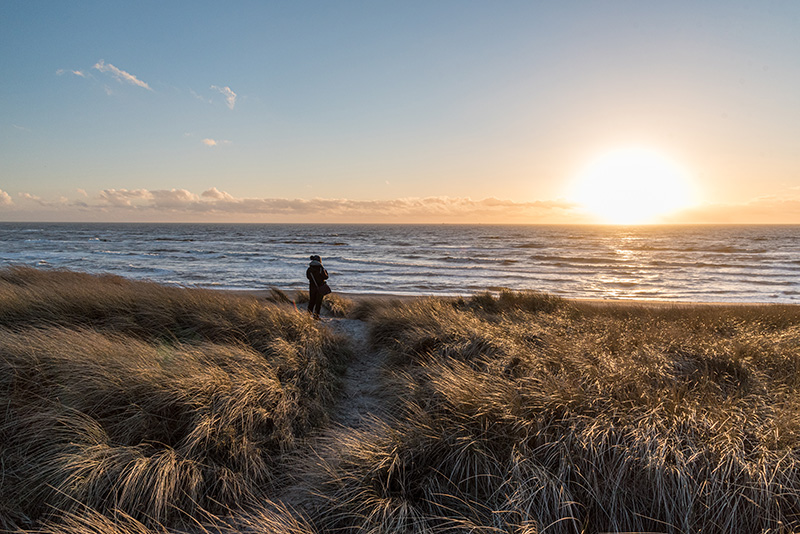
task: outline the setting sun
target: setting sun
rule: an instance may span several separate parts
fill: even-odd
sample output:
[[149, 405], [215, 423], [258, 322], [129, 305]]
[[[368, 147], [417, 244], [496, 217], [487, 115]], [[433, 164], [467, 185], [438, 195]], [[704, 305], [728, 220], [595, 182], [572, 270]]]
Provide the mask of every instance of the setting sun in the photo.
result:
[[643, 224], [657, 222], [658, 218], [688, 207], [692, 202], [689, 180], [684, 170], [674, 163], [656, 152], [640, 148], [626, 148], [604, 154], [587, 165], [579, 174], [574, 182], [571, 199], [604, 224]]

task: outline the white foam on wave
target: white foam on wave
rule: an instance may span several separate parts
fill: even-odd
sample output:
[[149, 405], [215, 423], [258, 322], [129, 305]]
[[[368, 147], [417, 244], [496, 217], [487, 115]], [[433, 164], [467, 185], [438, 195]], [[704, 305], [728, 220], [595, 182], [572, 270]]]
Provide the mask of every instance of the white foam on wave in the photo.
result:
[[305, 270], [310, 254], [320, 254], [329, 271], [333, 290], [357, 293], [375, 293], [461, 295], [494, 287], [541, 290], [568, 297], [593, 298], [653, 298], [695, 301], [800, 302], [800, 244], [798, 227], [626, 227], [435, 225], [217, 225], [121, 224], [113, 225], [0, 223], [0, 265], [24, 264], [113, 274], [177, 285], [256, 289], [273, 286], [285, 289], [306, 288]]

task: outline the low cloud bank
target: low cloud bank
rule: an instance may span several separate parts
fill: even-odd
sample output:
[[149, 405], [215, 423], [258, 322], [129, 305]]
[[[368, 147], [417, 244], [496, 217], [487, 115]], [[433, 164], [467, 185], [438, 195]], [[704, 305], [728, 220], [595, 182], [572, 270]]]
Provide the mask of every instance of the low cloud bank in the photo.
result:
[[539, 217], [570, 209], [570, 204], [557, 201], [521, 202], [491, 198], [480, 200], [465, 198], [436, 197], [381, 200], [257, 198], [237, 198], [227, 192], [212, 188], [198, 195], [184, 189], [158, 190], [105, 190], [100, 193], [96, 208], [119, 207], [142, 211], [164, 211], [181, 212], [186, 214], [203, 213], [234, 217], [245, 215], [277, 216], [299, 220], [311, 218], [316, 221], [329, 219], [342, 220], [401, 220], [409, 218], [416, 220], [448, 220], [452, 218], [477, 218], [481, 220], [489, 216], [499, 219], [526, 217]]
[[[550, 222], [564, 219], [573, 207], [570, 203], [559, 201], [518, 202], [494, 198], [475, 200], [468, 198], [436, 197], [378, 200], [275, 198], [239, 198], [213, 187], [199, 194], [183, 189], [156, 190], [138, 189], [106, 189], [93, 196], [87, 196], [84, 191], [74, 202], [63, 199], [48, 203], [27, 193], [19, 196], [26, 204], [52, 208], [52, 214], [63, 213], [70, 220], [77, 220], [76, 214], [83, 214], [94, 220], [184, 220], [188, 221], [211, 220], [217, 221], [376, 222]], [[11, 203], [10, 195], [7, 200], [0, 191], [0, 204]], [[18, 212], [24, 211], [23, 202], [14, 206]]]
[[[396, 223], [506, 223], [535, 224], [592, 223], [591, 219], [575, 204], [560, 200], [525, 202], [494, 198], [476, 200], [466, 197], [418, 197], [383, 200], [364, 200], [325, 198], [241, 198], [214, 187], [199, 193], [177, 188], [156, 190], [140, 189], [106, 189], [94, 194], [78, 189], [73, 199], [62, 197], [53, 200], [22, 192], [13, 194], [0, 189], [0, 221], [103, 221], [230, 222]], [[749, 202], [737, 204], [707, 204], [666, 217], [660, 222], [684, 224], [800, 224], [800, 199], [775, 196], [758, 198]]]

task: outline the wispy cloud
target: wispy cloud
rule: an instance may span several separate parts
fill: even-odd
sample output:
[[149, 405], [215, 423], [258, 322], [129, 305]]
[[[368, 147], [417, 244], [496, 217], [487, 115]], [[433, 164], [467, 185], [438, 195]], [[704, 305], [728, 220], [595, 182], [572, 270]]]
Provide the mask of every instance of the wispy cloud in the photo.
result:
[[212, 100], [204, 97], [196, 92], [194, 90], [190, 89], [190, 94], [195, 98], [205, 103], [210, 104], [212, 103]]
[[137, 78], [136, 76], [118, 68], [111, 64], [106, 64], [102, 59], [93, 66], [93, 68], [101, 72], [110, 74], [121, 83], [128, 83], [152, 91], [151, 87], [145, 82]]
[[77, 76], [85, 78], [88, 76], [87, 75], [84, 71], [80, 70], [73, 70], [57, 69], [56, 74], [60, 76], [68, 72], [69, 72], [74, 75]]
[[225, 96], [226, 102], [228, 107], [233, 110], [235, 105], [237, 96], [235, 92], [231, 88], [227, 86], [223, 87], [212, 85], [211, 88], [219, 92]]
[[6, 192], [2, 190], [0, 190], [0, 206], [9, 206], [13, 204], [13, 200], [10, 195]]
[[44, 201], [39, 197], [26, 192], [20, 192], [19, 195], [20, 198], [26, 200], [32, 201], [40, 203]]
[[56, 200], [48, 200], [26, 192], [21, 192], [17, 194], [22, 201], [20, 205], [27, 203], [34, 203], [42, 207], [51, 208], [58, 207], [62, 208], [69, 205], [69, 200], [65, 197], [60, 197]]
[[222, 145], [228, 145], [233, 144], [228, 140], [217, 140], [210, 138], [204, 138], [201, 142], [205, 145], [209, 147], [216, 147]]

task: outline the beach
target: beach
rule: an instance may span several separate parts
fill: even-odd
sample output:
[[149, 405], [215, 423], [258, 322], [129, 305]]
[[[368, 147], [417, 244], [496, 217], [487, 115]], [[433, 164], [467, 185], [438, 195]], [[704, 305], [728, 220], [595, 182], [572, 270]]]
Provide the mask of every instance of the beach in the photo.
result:
[[[679, 301], [668, 299], [598, 298], [567, 298], [563, 300], [580, 305], [615, 307], [619, 308], [642, 307], [671, 308], [719, 307], [742, 306], [748, 307], [771, 306], [777, 304], [766, 302], [690, 301]], [[433, 295], [417, 295], [385, 293], [334, 292], [337, 297], [352, 301], [356, 304], [364, 303], [371, 305], [380, 303], [395, 302], [407, 303], [427, 299], [455, 300], [460, 299], [468, 299], [481, 294], [497, 295], [501, 292], [487, 290], [479, 293], [458, 296], [440, 297]], [[270, 300], [274, 294], [272, 290], [255, 289], [251, 290], [219, 290], [224, 294], [228, 294], [265, 300]], [[307, 302], [307, 291], [301, 290], [289, 290], [284, 292], [291, 300]]]
[[800, 244], [797, 226], [761, 225], [720, 226], [708, 225], [615, 227], [580, 225], [459, 225], [146, 224], [0, 223], [0, 266], [23, 265], [46, 269], [62, 268], [92, 273], [108, 273], [170, 285], [218, 289], [299, 291], [306, 288], [305, 269], [312, 254], [322, 255], [334, 291], [350, 294], [387, 294], [421, 296], [465, 296], [504, 289], [544, 291], [564, 298], [698, 302], [800, 303]]
[[746, 2], [462, 2], [110, 2], [3, 2], [0, 31], [5, 46], [0, 135], [0, 534], [800, 534], [800, 1]]

